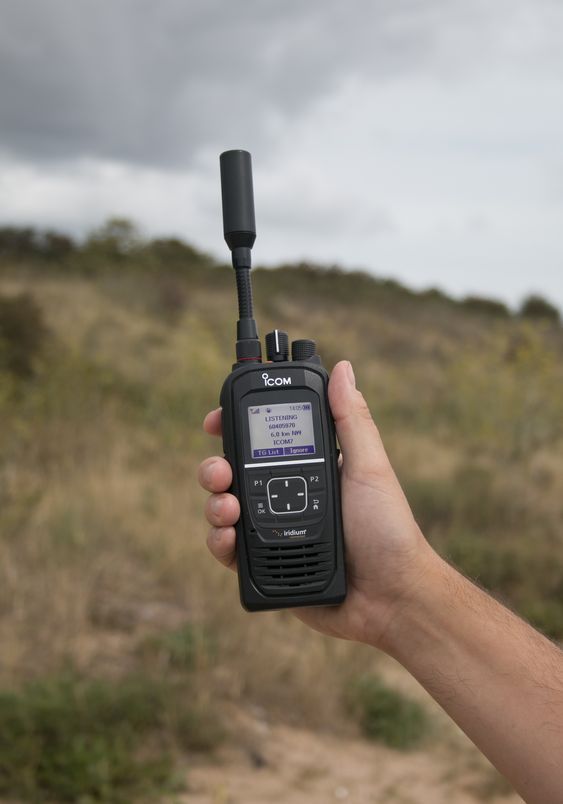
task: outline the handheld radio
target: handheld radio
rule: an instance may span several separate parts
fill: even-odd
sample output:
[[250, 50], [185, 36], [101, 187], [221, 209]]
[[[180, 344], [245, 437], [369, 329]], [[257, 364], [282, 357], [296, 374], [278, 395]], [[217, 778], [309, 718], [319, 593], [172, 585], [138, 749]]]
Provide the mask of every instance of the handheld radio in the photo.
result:
[[249, 152], [234, 149], [220, 155], [224, 235], [231, 252], [238, 294], [239, 318], [237, 323], [236, 362], [221, 391], [223, 450], [233, 472], [232, 492], [239, 500], [242, 514], [236, 526], [238, 573], [241, 603], [249, 611], [341, 603], [347, 593], [335, 431], [327, 396], [328, 377], [312, 340], [293, 340], [290, 361], [287, 333], [277, 330], [266, 334], [266, 362], [262, 362], [261, 347], [253, 314], [252, 292], [250, 279], [251, 251], [256, 236], [251, 161]]

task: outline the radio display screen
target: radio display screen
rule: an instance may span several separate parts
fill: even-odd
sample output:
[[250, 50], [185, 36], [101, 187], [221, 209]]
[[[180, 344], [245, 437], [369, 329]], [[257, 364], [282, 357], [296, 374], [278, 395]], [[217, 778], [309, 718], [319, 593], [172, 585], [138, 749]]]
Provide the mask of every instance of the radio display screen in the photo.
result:
[[288, 403], [248, 407], [248, 416], [252, 458], [283, 457], [313, 455], [315, 451], [315, 445], [312, 406], [311, 402], [292, 402]]

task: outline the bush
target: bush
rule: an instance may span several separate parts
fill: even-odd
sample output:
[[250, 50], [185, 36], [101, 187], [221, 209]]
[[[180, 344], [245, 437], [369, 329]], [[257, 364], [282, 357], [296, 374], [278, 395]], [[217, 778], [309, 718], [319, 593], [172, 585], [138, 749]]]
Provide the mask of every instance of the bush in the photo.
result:
[[506, 318], [510, 317], [510, 312], [507, 306], [503, 303], [499, 301], [483, 297], [475, 296], [468, 296], [460, 302], [462, 308], [470, 312], [491, 316]]
[[68, 673], [61, 677], [28, 684], [19, 692], [0, 692], [0, 795], [13, 796], [31, 801], [55, 800], [64, 802], [95, 801], [115, 804], [152, 798], [160, 791], [170, 791], [173, 784], [172, 742], [181, 749], [208, 750], [214, 747], [223, 734], [209, 706], [195, 700], [192, 691], [139, 675], [116, 683], [98, 680], [85, 680]]
[[159, 265], [168, 270], [188, 272], [193, 272], [194, 268], [208, 269], [215, 264], [214, 260], [206, 254], [196, 249], [190, 245], [176, 238], [158, 238], [149, 242], [146, 247], [147, 253], [153, 256]]
[[76, 245], [72, 239], [68, 236], [55, 231], [46, 231], [42, 236], [38, 250], [40, 255], [46, 259], [54, 262], [59, 261], [63, 261], [75, 253], [77, 249]]
[[109, 802], [126, 802], [162, 786], [168, 780], [172, 762], [167, 753], [162, 751], [153, 759], [137, 757], [142, 737], [158, 727], [163, 717], [164, 701], [162, 690], [156, 685], [145, 681], [130, 681], [115, 685], [98, 682], [84, 682], [71, 677], [30, 684], [19, 693], [4, 693], [0, 695], [0, 793], [30, 800], [54, 799], [61, 801], [95, 800]]
[[453, 301], [451, 297], [447, 295], [444, 291], [436, 287], [431, 287], [422, 291], [418, 294], [420, 299], [423, 301], [437, 302], [443, 304], [452, 305]]
[[9, 298], [0, 296], [0, 367], [19, 377], [30, 377], [34, 372], [34, 367], [47, 334], [47, 329], [41, 310], [33, 298], [28, 293]]
[[91, 233], [84, 247], [86, 253], [108, 259], [119, 260], [136, 254], [143, 245], [141, 235], [135, 224], [127, 219], [116, 217], [108, 220], [98, 229]]
[[358, 719], [363, 732], [369, 738], [396, 749], [409, 749], [419, 744], [429, 731], [429, 718], [421, 705], [385, 685], [379, 677], [367, 674], [355, 683], [349, 696], [350, 708]]
[[558, 324], [560, 320], [560, 314], [559, 309], [539, 295], [530, 295], [523, 301], [518, 314], [523, 317], [547, 320]]
[[76, 245], [70, 236], [51, 230], [39, 231], [31, 227], [7, 227], [0, 227], [0, 259], [20, 261], [26, 259], [43, 259], [51, 261], [61, 261], [76, 251]]
[[188, 623], [178, 629], [151, 636], [141, 643], [139, 651], [142, 656], [147, 659], [156, 659], [159, 666], [184, 671], [191, 671], [195, 669], [199, 660], [207, 661], [214, 648], [208, 633], [201, 628]]
[[34, 255], [36, 251], [36, 244], [37, 231], [30, 227], [15, 227], [5, 226], [0, 228], [0, 258], [17, 260]]

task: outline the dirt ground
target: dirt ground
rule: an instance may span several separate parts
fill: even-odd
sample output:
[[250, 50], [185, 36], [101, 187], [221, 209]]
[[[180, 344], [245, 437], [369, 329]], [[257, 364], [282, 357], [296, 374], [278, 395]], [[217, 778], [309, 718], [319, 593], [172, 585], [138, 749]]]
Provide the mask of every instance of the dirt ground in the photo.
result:
[[451, 744], [436, 743], [418, 751], [400, 752], [357, 738], [351, 739], [313, 732], [284, 725], [270, 725], [257, 714], [239, 712], [235, 717], [240, 738], [237, 745], [231, 744], [218, 751], [213, 760], [201, 759], [192, 764], [187, 777], [187, 790], [180, 800], [192, 804], [262, 804], [281, 801], [285, 804], [317, 804], [342, 801], [351, 804], [467, 804], [517, 804], [522, 802], [471, 745], [454, 740]]

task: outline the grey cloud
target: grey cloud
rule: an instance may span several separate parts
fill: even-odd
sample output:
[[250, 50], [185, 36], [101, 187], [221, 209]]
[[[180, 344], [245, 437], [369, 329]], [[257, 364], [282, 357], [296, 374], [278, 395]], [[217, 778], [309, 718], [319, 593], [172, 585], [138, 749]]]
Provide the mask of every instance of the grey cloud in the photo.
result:
[[[3, 4], [0, 38], [0, 149], [26, 160], [70, 160], [83, 157], [115, 160], [169, 168], [193, 165], [201, 148], [250, 143], [256, 152], [268, 143], [268, 120], [289, 120], [348, 76], [367, 75], [384, 79], [408, 71], [431, 70], [441, 58], [456, 69], [456, 44], [481, 20], [480, 11], [491, 3], [475, 2], [470, 12], [463, 0], [358, 0], [346, 4], [339, 0], [287, 0], [283, 4], [272, 0], [161, 0], [157, 3], [146, 0], [29, 0], [9, 0]], [[479, 38], [481, 48], [487, 49], [486, 25]]]

